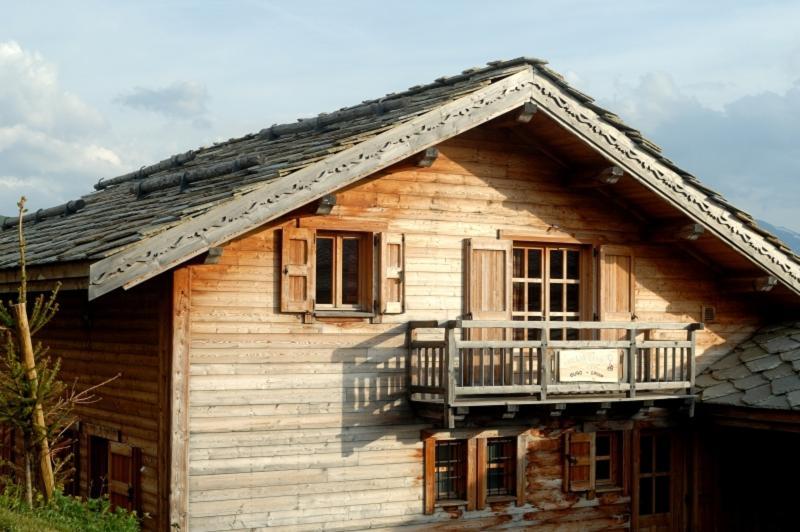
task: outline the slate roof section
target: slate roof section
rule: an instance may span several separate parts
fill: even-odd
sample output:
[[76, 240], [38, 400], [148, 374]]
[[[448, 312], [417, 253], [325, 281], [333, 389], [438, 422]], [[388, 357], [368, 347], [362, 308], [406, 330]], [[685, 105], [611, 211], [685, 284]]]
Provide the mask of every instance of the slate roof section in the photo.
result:
[[[439, 78], [431, 84], [416, 86], [402, 92], [290, 124], [276, 125], [250, 135], [180, 154], [126, 175], [99, 181], [96, 191], [68, 204], [29, 214], [26, 218], [28, 263], [40, 265], [81, 260], [93, 262], [105, 259], [257, 189], [274, 185], [293, 173], [407, 122], [446, 103], [468, 95], [532, 66], [537, 75], [543, 76], [598, 114], [602, 120], [623, 133], [639, 147], [679, 174], [685, 183], [707, 195], [710, 200], [730, 213], [760, 235], [791, 261], [800, 264], [800, 258], [775, 236], [759, 227], [751, 216], [728, 203], [724, 198], [662, 156], [660, 148], [611, 113], [595, 105], [592, 98], [569, 86], [560, 75], [547, 67], [544, 61], [527, 57], [508, 61], [494, 61], [485, 67], [469, 69], [456, 76]], [[0, 269], [15, 266], [17, 261], [15, 219], [0, 219]]]
[[729, 354], [713, 364], [697, 377], [696, 384], [701, 391], [700, 400], [706, 403], [733, 406], [787, 410], [800, 410], [800, 321], [762, 328], [749, 340], [739, 345]]
[[[132, 244], [168, 229], [258, 187], [263, 186], [455, 99], [466, 95], [523, 69], [536, 59], [497, 64], [486, 68], [469, 70], [459, 75], [439, 79], [429, 85], [413, 87], [406, 91], [290, 124], [274, 125], [259, 132], [175, 156], [140, 170], [112, 179], [100, 180], [96, 191], [82, 197], [83, 207], [67, 213], [66, 207], [50, 209], [45, 213], [29, 213], [26, 218], [27, 258], [30, 265], [86, 260], [95, 261], [110, 256]], [[17, 266], [18, 256], [16, 245], [16, 218], [0, 219], [0, 268]], [[143, 194], [136, 194], [136, 186], [162, 178], [166, 186]], [[257, 164], [248, 164], [247, 158], [258, 159]]]

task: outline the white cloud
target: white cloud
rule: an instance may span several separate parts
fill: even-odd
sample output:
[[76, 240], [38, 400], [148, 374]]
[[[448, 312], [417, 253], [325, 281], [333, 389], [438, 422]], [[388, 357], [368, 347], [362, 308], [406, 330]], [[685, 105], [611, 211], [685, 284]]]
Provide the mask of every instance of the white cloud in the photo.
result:
[[122, 163], [114, 150], [104, 145], [101, 139], [109, 129], [102, 114], [62, 87], [59, 82], [56, 68], [39, 54], [25, 50], [16, 42], [0, 42], [0, 213], [8, 215], [14, 212], [17, 199], [23, 194], [31, 198], [31, 207], [44, 207], [77, 197], [89, 189], [89, 184], [103, 176], [119, 173]]
[[115, 101], [120, 104], [131, 108], [144, 110], [160, 114], [168, 118], [187, 119], [200, 126], [208, 125], [204, 117], [207, 112], [208, 91], [205, 86], [199, 83], [187, 81], [179, 81], [165, 87], [155, 88], [136, 87], [130, 93], [118, 96]]
[[796, 139], [800, 137], [800, 80], [783, 93], [763, 92], [740, 97], [715, 110], [702, 104], [665, 73], [651, 73], [641, 77], [637, 85], [618, 87], [618, 94], [606, 104], [634, 127], [638, 128], [664, 149], [665, 155], [712, 187], [718, 189], [734, 204], [759, 218], [797, 230], [800, 226], [796, 206], [800, 197], [800, 146]]

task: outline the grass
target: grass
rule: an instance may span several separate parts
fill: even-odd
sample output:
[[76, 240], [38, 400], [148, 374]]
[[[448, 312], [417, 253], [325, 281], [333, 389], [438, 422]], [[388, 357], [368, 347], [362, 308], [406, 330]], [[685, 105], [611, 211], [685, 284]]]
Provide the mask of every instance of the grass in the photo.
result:
[[112, 512], [108, 498], [84, 500], [58, 493], [49, 504], [40, 502], [29, 508], [18, 498], [6, 495], [0, 495], [0, 532], [137, 532], [141, 529], [136, 515], [119, 508]]

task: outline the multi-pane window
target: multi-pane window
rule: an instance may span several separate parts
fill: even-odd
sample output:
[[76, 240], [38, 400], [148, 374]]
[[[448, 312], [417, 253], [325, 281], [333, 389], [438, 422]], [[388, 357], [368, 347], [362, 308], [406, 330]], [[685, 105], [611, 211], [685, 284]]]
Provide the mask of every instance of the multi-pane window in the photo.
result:
[[564, 488], [568, 491], [584, 492], [589, 491], [600, 491], [625, 490], [623, 470], [623, 453], [631, 451], [625, 449], [623, 439], [624, 431], [582, 432], [569, 433], [565, 434], [565, 447]]
[[639, 515], [643, 516], [669, 513], [671, 508], [672, 446], [672, 435], [662, 431], [662, 433], [642, 434], [640, 438], [639, 475]]
[[620, 432], [614, 431], [608, 431], [606, 432], [598, 432], [595, 436], [595, 486], [597, 490], [610, 489], [621, 487], [621, 477], [620, 473], [621, 465], [621, 451]]
[[461, 439], [428, 437], [424, 441], [425, 514], [433, 514], [437, 506], [463, 506], [467, 510], [480, 510], [491, 502], [515, 500], [518, 505], [524, 504], [524, 476], [518, 473], [520, 468], [524, 469], [526, 442], [525, 435], [506, 436], [497, 434], [490, 437], [474, 436]]
[[486, 493], [488, 497], [499, 496], [514, 496], [516, 489], [516, 438], [488, 438], [486, 444]]
[[[581, 314], [581, 252], [579, 248], [563, 246], [549, 246], [534, 244], [515, 244], [513, 251], [513, 279], [512, 291], [513, 295], [512, 318], [517, 321], [579, 321]], [[578, 339], [578, 331], [571, 329], [556, 329], [551, 331], [551, 340]], [[528, 333], [528, 339], [538, 339], [538, 330], [530, 329]], [[516, 339], [523, 339], [523, 330], [515, 331]]]
[[366, 262], [365, 246], [369, 244], [366, 237], [357, 233], [319, 233], [316, 238], [316, 257], [315, 308], [359, 310], [364, 309], [367, 284], [370, 278], [368, 272], [369, 266]]
[[460, 500], [467, 500], [467, 484], [466, 480], [467, 468], [467, 440], [441, 440], [435, 443], [435, 501]]

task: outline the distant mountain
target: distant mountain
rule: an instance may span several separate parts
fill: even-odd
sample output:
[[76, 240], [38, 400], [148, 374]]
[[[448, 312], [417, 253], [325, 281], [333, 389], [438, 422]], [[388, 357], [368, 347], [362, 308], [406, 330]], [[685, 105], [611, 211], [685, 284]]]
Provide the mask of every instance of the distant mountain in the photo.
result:
[[763, 220], [757, 220], [758, 224], [774, 234], [788, 245], [795, 253], [800, 254], [800, 233], [784, 227], [775, 226]]

